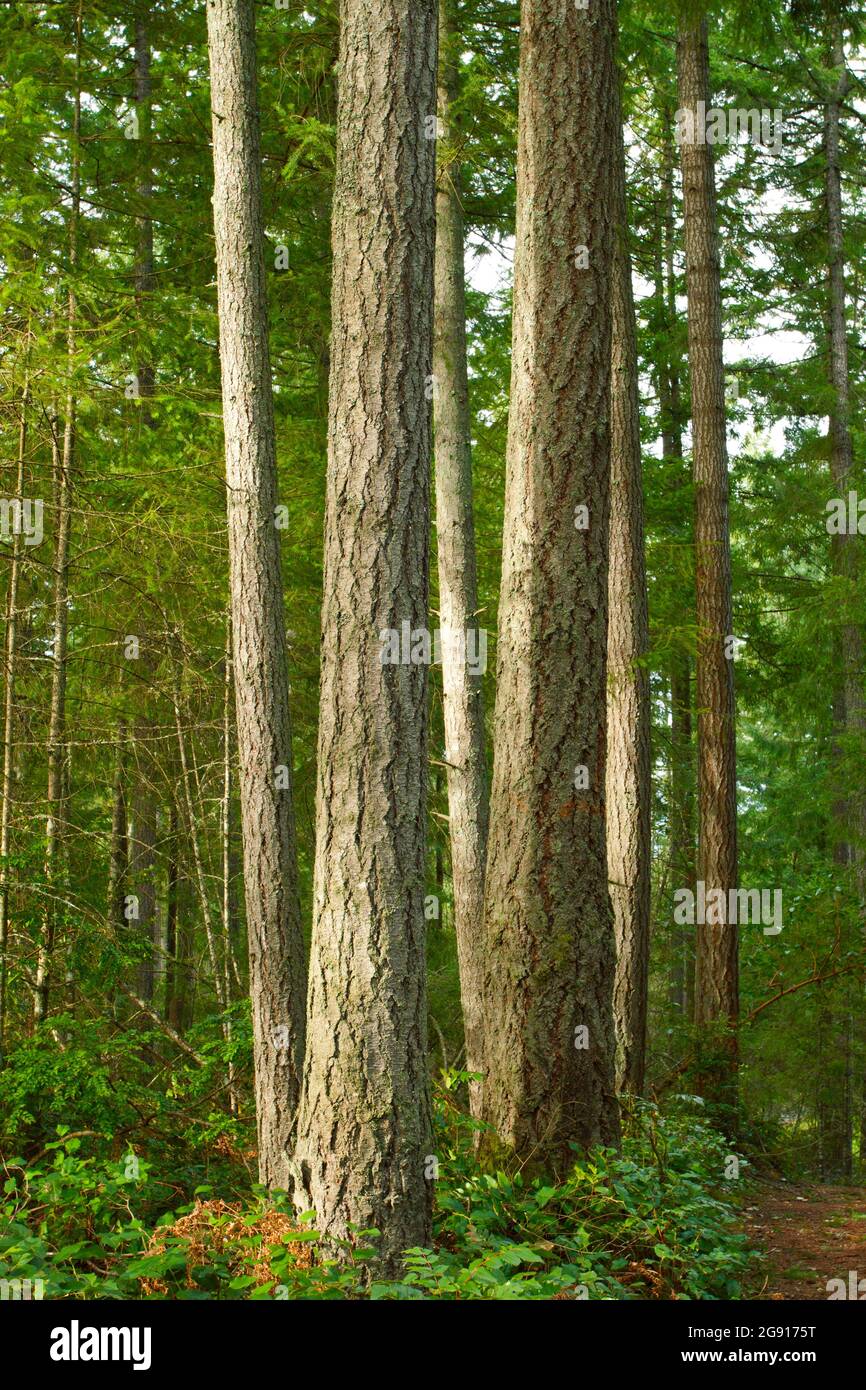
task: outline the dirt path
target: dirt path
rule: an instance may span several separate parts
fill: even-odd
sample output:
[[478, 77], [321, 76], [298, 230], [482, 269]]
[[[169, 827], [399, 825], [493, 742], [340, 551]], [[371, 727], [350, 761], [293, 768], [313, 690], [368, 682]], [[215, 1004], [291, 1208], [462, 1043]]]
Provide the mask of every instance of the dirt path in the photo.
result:
[[827, 1282], [835, 1278], [843, 1281], [848, 1294], [850, 1271], [857, 1271], [855, 1279], [864, 1281], [859, 1297], [866, 1298], [866, 1188], [775, 1183], [762, 1183], [746, 1209], [746, 1231], [754, 1247], [768, 1257], [752, 1297], [769, 1300], [828, 1300]]

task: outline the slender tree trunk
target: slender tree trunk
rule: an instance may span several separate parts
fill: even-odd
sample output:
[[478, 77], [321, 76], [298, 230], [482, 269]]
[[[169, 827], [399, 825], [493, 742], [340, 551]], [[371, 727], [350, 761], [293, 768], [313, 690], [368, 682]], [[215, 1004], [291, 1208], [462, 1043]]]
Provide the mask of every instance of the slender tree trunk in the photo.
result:
[[218, 1006], [221, 1010], [225, 1008], [224, 977], [208, 892], [199, 826], [203, 826], [203, 816], [197, 816], [192, 791], [192, 773], [183, 722], [180, 679], [176, 661], [173, 668], [173, 699], [179, 758], [180, 785], [186, 817], [187, 829], [195, 874], [195, 884], [202, 921], [205, 931], [211, 976]]
[[129, 894], [136, 899], [135, 936], [142, 951], [138, 969], [138, 994], [149, 1003], [154, 999], [154, 956], [156, 940], [156, 871], [157, 805], [154, 784], [151, 740], [152, 726], [148, 720], [139, 720], [134, 732], [135, 768], [130, 820], [131, 824], [129, 843]]
[[614, 1001], [617, 1042], [617, 1089], [641, 1095], [645, 1077], [650, 911], [651, 828], [650, 811], [651, 785], [649, 675], [645, 662], [649, 641], [643, 514], [643, 498], [636, 331], [630, 255], [627, 242], [628, 227], [625, 160], [618, 84], [615, 117], [616, 167], [614, 198], [614, 238], [611, 286], [612, 321], [611, 402], [611, 468], [608, 645], [606, 816], [608, 870], [617, 948]]
[[52, 681], [48, 741], [48, 774], [45, 872], [47, 897], [38, 952], [34, 997], [34, 1024], [42, 1023], [48, 1016], [51, 964], [59, 916], [57, 895], [64, 844], [66, 807], [64, 793], [64, 771], [67, 755], [66, 732], [66, 698], [68, 626], [68, 579], [72, 510], [72, 473], [75, 451], [76, 405], [73, 383], [76, 347], [76, 320], [77, 308], [75, 278], [78, 262], [78, 230], [81, 180], [80, 165], [82, 7], [79, 3], [76, 24], [75, 84], [71, 141], [71, 203], [68, 226], [70, 281], [67, 299], [67, 365], [68, 383], [62, 452], [57, 459], [55, 495], [54, 585], [53, 598], [54, 620], [51, 659]]
[[[846, 273], [840, 155], [841, 105], [852, 82], [845, 61], [843, 26], [838, 17], [830, 22], [829, 63], [836, 77], [824, 108], [823, 145], [828, 274], [827, 330], [828, 336], [828, 377], [833, 397], [829, 417], [830, 470], [835, 496], [847, 497], [854, 463], [851, 414], [846, 301]], [[840, 683], [833, 695], [834, 759], [839, 787], [833, 808], [837, 827], [834, 857], [839, 866], [850, 866], [860, 904], [866, 899], [866, 818], [863, 794], [848, 788], [851, 748], [856, 739], [861, 750], [866, 721], [863, 693], [863, 626], [846, 617], [834, 644]], [[834, 1053], [819, 1107], [821, 1170], [825, 1176], [850, 1179], [852, 1167], [851, 1035], [844, 1007], [827, 999], [822, 1007], [822, 1029]], [[841, 534], [831, 538], [831, 565], [834, 576], [853, 588], [857, 575], [857, 535]], [[858, 1035], [863, 1040], [862, 1001], [858, 1014]]]
[[112, 804], [112, 823], [109, 856], [109, 869], [107, 899], [107, 918], [117, 932], [122, 932], [127, 926], [124, 910], [129, 870], [129, 855], [126, 787], [126, 750], [127, 738], [125, 721], [118, 720]]
[[513, 342], [490, 828], [485, 896], [485, 1118], [523, 1162], [563, 1172], [574, 1160], [568, 1143], [616, 1142], [620, 1129], [614, 1086], [615, 1039], [612, 1010], [615, 946], [605, 843], [605, 731], [610, 444], [608, 420], [611, 359], [610, 280], [615, 163], [615, 18], [612, 0], [596, 0], [587, 12], [564, 0], [525, 0], [522, 4]]
[[292, 753], [286, 644], [278, 533], [276, 526], [277, 479], [263, 241], [254, 15], [253, 0], [209, 0], [207, 8], [213, 118], [215, 231], [227, 484], [231, 595], [240, 789], [253, 1025], [260, 1180], [271, 1186], [286, 1186], [303, 1061], [306, 976], [298, 890], [292, 783]]
[[[683, 430], [685, 424], [681, 391], [682, 363], [675, 336], [679, 320], [676, 302], [673, 112], [667, 105], [661, 111], [662, 148], [661, 169], [661, 193], [657, 235], [655, 288], [658, 311], [657, 326], [665, 346], [655, 362], [663, 456], [673, 470], [674, 488], [685, 487], [688, 481], [683, 462]], [[670, 665], [671, 708], [668, 817], [669, 833], [669, 862], [674, 888], [696, 889], [694, 806], [694, 755], [692, 729], [691, 662], [688, 651], [678, 646], [672, 653]], [[695, 927], [673, 923], [669, 998], [684, 1020], [691, 1022], [694, 1010]], [[683, 548], [691, 549], [692, 536], [683, 537]]]
[[[12, 795], [14, 776], [15, 738], [15, 689], [18, 659], [18, 607], [22, 560], [23, 539], [20, 527], [14, 534], [7, 590], [4, 659], [3, 763], [2, 770], [2, 805], [0, 809], [0, 1068], [3, 1064], [5, 1055], [4, 1039], [6, 1030], [9, 928], [9, 867]], [[27, 433], [30, 392], [28, 369], [21, 394], [16, 484], [16, 497], [23, 508], [24, 468], [27, 449]], [[29, 362], [30, 326], [28, 321], [28, 340], [26, 350]]]
[[[232, 951], [231, 926], [231, 809], [232, 787], [231, 762], [232, 751], [231, 730], [233, 667], [231, 652], [231, 621], [229, 612], [227, 619], [223, 710], [223, 794], [221, 808], [222, 893], [221, 913], [222, 938], [221, 966], [223, 973], [223, 1007], [227, 1010], [231, 1000], [231, 963]], [[231, 1112], [236, 1114], [238, 1107], [234, 1063], [229, 1062], [229, 1100]], [[226, 1042], [231, 1043], [233, 1034], [232, 1019], [227, 1017], [225, 1023]]]
[[[451, 106], [457, 95], [456, 38], [453, 21], [453, 0], [440, 0], [438, 111], [446, 133], [440, 137], [436, 219], [433, 376], [434, 380], [435, 481], [440, 620], [443, 633], [442, 652], [444, 719], [455, 930], [458, 953], [467, 1071], [480, 1074], [483, 1068], [483, 978], [482, 921], [484, 868], [488, 822], [488, 804], [481, 674], [472, 674], [469, 658], [480, 651], [472, 487], [471, 438], [467, 369], [464, 278], [464, 236], [458, 148], [449, 129]], [[471, 1113], [480, 1115], [481, 1083], [470, 1083]]]
[[[146, 21], [140, 17], [135, 22], [135, 104], [138, 127], [137, 153], [138, 163], [138, 194], [144, 210], [137, 219], [138, 239], [134, 272], [136, 306], [140, 321], [145, 317], [148, 296], [152, 293], [154, 280], [154, 257], [153, 224], [149, 209], [152, 192], [151, 148], [151, 51]], [[140, 354], [137, 369], [138, 395], [142, 402], [141, 411], [142, 423], [146, 428], [153, 425], [149, 402], [153, 394], [155, 374], [153, 365], [146, 354]]]
[[[435, 202], [435, 145], [428, 125], [435, 116], [437, 37], [436, 0], [343, 0], [336, 175], [334, 196], [331, 378], [312, 953], [305, 1081], [294, 1169], [297, 1202], [316, 1208], [318, 1228], [330, 1237], [346, 1237], [350, 1223], [378, 1228], [381, 1267], [396, 1270], [403, 1250], [429, 1241], [434, 1170], [428, 1078], [424, 891], [429, 650], [421, 650], [428, 620], [430, 416], [425, 387], [431, 373]], [[417, 662], [391, 664], [390, 633], [401, 635], [404, 622], [418, 633]]]
[[[696, 137], [681, 144], [689, 347], [692, 403], [695, 512], [697, 650], [696, 673], [699, 850], [698, 873], [708, 895], [721, 889], [727, 904], [729, 891], [737, 886], [737, 830], [735, 716], [732, 651], [732, 611], [724, 373], [722, 349], [721, 291], [716, 202], [712, 147], [702, 139], [697, 103], [710, 104], [707, 20], [681, 23], [677, 44], [680, 109], [693, 112]], [[697, 926], [695, 1021], [708, 1032], [725, 1023], [718, 1067], [699, 1082], [703, 1091], [732, 1103], [736, 1094], [738, 991], [738, 926], [709, 923]]]
[[166, 1019], [173, 1028], [182, 1034], [189, 1020], [186, 1006], [188, 997], [189, 947], [188, 934], [184, 927], [179, 927], [180, 887], [180, 820], [177, 799], [172, 796], [169, 813], [169, 837], [167, 863], [166, 930], [166, 983], [165, 1006]]
[[[694, 819], [692, 719], [690, 661], [687, 653], [677, 650], [673, 655], [671, 666], [671, 739], [669, 828], [670, 838], [670, 860], [675, 888], [696, 890]], [[694, 930], [690, 925], [678, 926], [674, 927], [674, 957], [672, 973], [672, 1000], [680, 1010], [684, 1020], [692, 1020], [694, 1005]]]

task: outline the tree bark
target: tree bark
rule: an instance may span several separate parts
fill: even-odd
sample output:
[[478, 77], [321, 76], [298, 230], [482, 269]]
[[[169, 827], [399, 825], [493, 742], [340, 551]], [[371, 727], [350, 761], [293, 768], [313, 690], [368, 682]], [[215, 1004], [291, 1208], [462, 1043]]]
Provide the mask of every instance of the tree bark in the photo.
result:
[[[433, 376], [434, 380], [435, 481], [440, 621], [443, 633], [442, 654], [443, 698], [453, 896], [467, 1071], [481, 1075], [483, 1067], [483, 974], [482, 921], [484, 870], [488, 824], [488, 801], [481, 675], [471, 673], [466, 654], [479, 650], [478, 610], [465, 320], [464, 237], [458, 149], [449, 126], [452, 104], [458, 95], [453, 0], [440, 0], [438, 111], [446, 132], [440, 136], [436, 216]], [[470, 1083], [470, 1110], [480, 1115], [481, 1084]]]
[[612, 0], [598, 0], [585, 12], [566, 0], [523, 0], [521, 21], [513, 346], [494, 737], [494, 763], [485, 901], [485, 1115], [504, 1145], [526, 1163], [562, 1172], [574, 1161], [568, 1143], [616, 1142], [620, 1128], [614, 1085], [613, 989], [615, 946], [605, 844], [605, 729], [610, 442], [608, 413], [611, 360], [610, 281], [614, 184], [615, 18]]
[[286, 1186], [287, 1160], [298, 1103], [304, 1043], [305, 957], [298, 895], [287, 658], [276, 507], [277, 492], [275, 440], [263, 242], [254, 16], [253, 0], [209, 0], [207, 10], [213, 117], [214, 211], [228, 506], [229, 550], [240, 790], [253, 1025], [260, 1180], [269, 1186]]
[[65, 832], [66, 696], [68, 629], [68, 579], [72, 510], [72, 478], [76, 433], [76, 404], [73, 377], [75, 363], [77, 301], [75, 279], [78, 264], [81, 173], [80, 149], [81, 103], [82, 7], [80, 3], [76, 17], [75, 84], [71, 137], [71, 202], [68, 224], [70, 281], [67, 297], [67, 396], [62, 451], [58, 452], [55, 438], [55, 518], [53, 602], [54, 616], [51, 658], [52, 681], [48, 741], [48, 773], [45, 872], [47, 896], [38, 952], [34, 994], [34, 1024], [39, 1025], [48, 1017], [51, 967], [59, 915], [58, 896]]
[[608, 645], [606, 819], [608, 869], [617, 951], [614, 991], [614, 1012], [617, 1040], [617, 1090], [641, 1095], [645, 1076], [650, 913], [651, 829], [650, 812], [651, 784], [649, 674], [645, 663], [649, 640], [643, 513], [643, 494], [638, 382], [637, 343], [628, 232], [625, 157], [618, 83], [615, 116], [616, 167], [614, 197], [614, 239], [611, 287], [612, 317], [611, 404], [611, 468]]
[[[707, 891], [722, 890], [727, 903], [729, 890], [737, 886], [737, 809], [733, 665], [727, 639], [732, 637], [732, 611], [724, 373], [722, 349], [721, 290], [715, 185], [712, 146], [696, 139], [681, 144], [689, 351], [691, 379], [695, 500], [696, 608], [698, 635], [696, 678], [698, 769], [698, 876]], [[709, 1032], [726, 1024], [717, 1068], [699, 1081], [704, 1093], [733, 1101], [736, 1088], [738, 995], [738, 929], [736, 925], [697, 925], [695, 1022]], [[697, 102], [710, 106], [707, 20], [681, 23], [677, 43], [680, 108], [692, 112], [698, 130]]]
[[[693, 763], [691, 688], [691, 668], [688, 654], [679, 650], [674, 652], [671, 665], [671, 732], [669, 821], [670, 859], [675, 888], [696, 889], [694, 822]], [[694, 929], [688, 925], [673, 925], [674, 955], [672, 970], [672, 1000], [680, 1010], [684, 1021], [692, 1021], [694, 1006]]]
[[154, 985], [154, 958], [156, 942], [156, 871], [157, 803], [154, 785], [151, 741], [152, 727], [149, 720], [140, 720], [136, 727], [133, 740], [135, 770], [130, 819], [128, 892], [137, 899], [137, 916], [134, 920], [135, 937], [142, 951], [138, 969], [138, 994], [150, 1003], [153, 999]]
[[427, 629], [431, 415], [425, 394], [431, 372], [435, 198], [435, 117], [437, 33], [436, 0], [343, 0], [336, 175], [333, 218], [332, 334], [313, 928], [305, 1085], [296, 1150], [296, 1201], [316, 1209], [318, 1227], [328, 1237], [346, 1237], [351, 1222], [380, 1229], [379, 1256], [382, 1269], [398, 1269], [402, 1250], [429, 1241], [434, 1162], [428, 1082], [424, 895], [428, 662], [390, 664], [386, 633]]
[[[6, 619], [4, 653], [3, 761], [2, 768], [2, 802], [0, 806], [0, 1068], [4, 1063], [5, 1051], [4, 1044], [6, 1027], [9, 931], [9, 867], [12, 796], [15, 748], [15, 690], [18, 660], [18, 609], [23, 545], [20, 528], [13, 537], [6, 602]], [[16, 496], [23, 508], [24, 470], [27, 446], [28, 412], [30, 400], [29, 370], [28, 366], [21, 395], [16, 484]], [[30, 344], [30, 324], [28, 319], [26, 353], [29, 364]]]
[[112, 804], [112, 823], [109, 856], [109, 870], [107, 896], [107, 918], [117, 932], [122, 932], [127, 925], [124, 913], [124, 906], [129, 870], [129, 853], [126, 784], [126, 749], [127, 739], [125, 721], [118, 720]]
[[[847, 497], [854, 463], [851, 414], [846, 298], [846, 273], [840, 155], [841, 106], [851, 84], [845, 58], [843, 26], [838, 16], [829, 22], [828, 61], [835, 78], [824, 108], [823, 150], [828, 279], [827, 318], [828, 378], [832, 395], [829, 417], [830, 472], [835, 495]], [[863, 627], [846, 616], [834, 644], [840, 682], [833, 696], [834, 752], [838, 789], [833, 808], [836, 830], [834, 857], [840, 867], [850, 866], [860, 904], [866, 899], [866, 810], [862, 793], [848, 788], [850, 748], [858, 739], [861, 748], [866, 719], [863, 694]], [[835, 1050], [818, 1110], [820, 1137], [820, 1165], [823, 1176], [850, 1179], [852, 1170], [852, 1138], [851, 1037], [850, 1020], [828, 999], [822, 1005], [822, 1025], [825, 1038]], [[831, 566], [834, 577], [853, 588], [857, 575], [857, 535], [843, 534], [831, 537]], [[865, 1032], [858, 1018], [858, 1032], [861, 1043]]]

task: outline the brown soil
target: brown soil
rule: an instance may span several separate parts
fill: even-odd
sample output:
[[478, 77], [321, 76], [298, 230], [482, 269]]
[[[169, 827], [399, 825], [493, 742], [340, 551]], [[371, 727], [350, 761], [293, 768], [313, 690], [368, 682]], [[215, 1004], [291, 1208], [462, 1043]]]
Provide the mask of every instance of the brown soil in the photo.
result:
[[[746, 1209], [746, 1232], [754, 1248], [765, 1254], [766, 1261], [752, 1298], [770, 1300], [828, 1300], [827, 1282], [832, 1279], [842, 1279], [848, 1288], [849, 1271], [857, 1271], [857, 1278], [866, 1280], [866, 1187], [853, 1187], [762, 1183]], [[861, 1296], [866, 1296], [865, 1282]]]

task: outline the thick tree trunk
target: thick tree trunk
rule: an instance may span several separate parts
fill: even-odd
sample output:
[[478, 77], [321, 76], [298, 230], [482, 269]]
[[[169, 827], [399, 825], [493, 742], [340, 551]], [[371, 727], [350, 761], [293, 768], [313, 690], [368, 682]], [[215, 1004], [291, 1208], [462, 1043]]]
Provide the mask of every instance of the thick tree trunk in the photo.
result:
[[[438, 111], [446, 133], [440, 138], [436, 222], [433, 373], [434, 377], [435, 481], [440, 621], [442, 630], [443, 697], [454, 917], [457, 942], [467, 1070], [480, 1075], [483, 1068], [483, 978], [482, 921], [484, 870], [488, 824], [488, 802], [481, 675], [472, 673], [468, 657], [480, 651], [472, 486], [471, 440], [466, 347], [464, 275], [464, 237], [458, 151], [449, 128], [451, 106], [457, 94], [456, 35], [453, 25], [453, 0], [440, 0]], [[481, 1084], [470, 1084], [471, 1113], [480, 1114]]]
[[48, 1016], [51, 966], [59, 917], [58, 892], [61, 886], [65, 828], [66, 700], [68, 626], [68, 578], [72, 512], [72, 472], [75, 452], [76, 410], [73, 377], [75, 363], [77, 302], [74, 278], [77, 272], [78, 256], [81, 175], [80, 168], [82, 11], [80, 3], [76, 20], [76, 79], [71, 137], [71, 201], [68, 226], [70, 282], [67, 298], [67, 364], [68, 382], [62, 451], [58, 451], [54, 434], [55, 467], [55, 520], [53, 606], [54, 614], [51, 659], [52, 680], [48, 740], [48, 773], [45, 872], [47, 897], [38, 952], [34, 994], [34, 1024], [43, 1023]]
[[346, 1237], [350, 1222], [379, 1228], [382, 1268], [396, 1269], [402, 1250], [429, 1241], [434, 1162], [428, 1089], [424, 893], [428, 669], [423, 650], [418, 664], [391, 664], [388, 633], [427, 629], [431, 414], [425, 395], [432, 364], [435, 150], [427, 118], [435, 119], [437, 33], [436, 0], [343, 0], [336, 179], [334, 196], [331, 376], [313, 929], [305, 1086], [296, 1148], [296, 1199], [316, 1209], [318, 1228], [329, 1237]]
[[[835, 496], [847, 497], [854, 463], [851, 415], [846, 298], [846, 275], [840, 155], [841, 105], [852, 82], [845, 61], [843, 28], [838, 18], [831, 23], [828, 59], [836, 78], [825, 105], [823, 139], [828, 278], [827, 327], [828, 380], [833, 394], [829, 416], [830, 471]], [[866, 722], [863, 692], [863, 637], [861, 624], [846, 620], [834, 643], [840, 682], [833, 696], [834, 746], [838, 792], [833, 805], [836, 826], [835, 861], [841, 866], [849, 866], [860, 903], [866, 899], [866, 810], [862, 793], [849, 789], [850, 748], [859, 737], [861, 747]], [[852, 1170], [852, 1136], [851, 1037], [850, 1020], [827, 1000], [822, 1007], [823, 1032], [834, 1052], [819, 1106], [820, 1166], [824, 1176], [850, 1179]], [[856, 580], [858, 535], [842, 534], [831, 538], [831, 565], [834, 576], [852, 587]], [[863, 1041], [862, 1002], [858, 1014], [858, 1037]]]
[[490, 828], [485, 896], [485, 1117], [523, 1162], [563, 1172], [574, 1159], [568, 1143], [615, 1142], [620, 1131], [614, 1084], [613, 990], [615, 946], [605, 843], [605, 741], [609, 488], [610, 280], [615, 163], [615, 20], [612, 0], [597, 0], [584, 12], [567, 0], [525, 0], [522, 5], [513, 342]]
[[306, 971], [298, 896], [286, 640], [276, 516], [276, 459], [264, 260], [253, 0], [209, 0], [207, 8], [213, 117], [214, 209], [226, 465], [238, 752], [253, 1023], [260, 1180], [271, 1186], [285, 1186], [303, 1062]]
[[[720, 265], [712, 146], [697, 138], [683, 141], [681, 151], [693, 434], [693, 465], [695, 493], [696, 602], [698, 635], [696, 670], [699, 847], [698, 874], [708, 896], [715, 889], [727, 894], [737, 886], [737, 829], [735, 719], [732, 651], [727, 640], [732, 637], [732, 613], [724, 373], [722, 345]], [[736, 1024], [738, 1013], [738, 926], [709, 923], [697, 926], [695, 1022], [709, 1030], [726, 1023], [718, 1069], [701, 1080], [702, 1090], [732, 1102], [735, 1095], [737, 1055]], [[677, 46], [680, 109], [693, 112], [696, 135], [700, 133], [698, 102], [710, 107], [707, 24], [704, 20], [680, 25]]]
[[618, 1090], [641, 1094], [645, 1076], [650, 913], [651, 826], [650, 813], [651, 785], [649, 677], [645, 661], [649, 640], [643, 517], [643, 498], [636, 332], [628, 234], [625, 158], [618, 87], [615, 116], [616, 172], [613, 262], [611, 284], [612, 322], [611, 397], [611, 466], [608, 646], [606, 816], [608, 871], [618, 953], [614, 990]]

